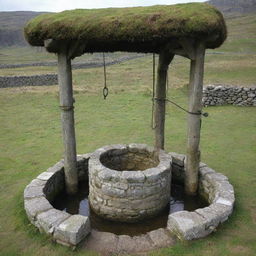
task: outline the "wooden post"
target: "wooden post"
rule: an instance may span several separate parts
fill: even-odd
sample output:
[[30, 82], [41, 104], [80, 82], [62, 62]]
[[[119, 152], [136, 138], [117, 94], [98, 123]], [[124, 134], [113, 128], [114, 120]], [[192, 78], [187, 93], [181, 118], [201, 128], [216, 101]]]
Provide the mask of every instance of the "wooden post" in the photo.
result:
[[[187, 150], [185, 180], [185, 190], [188, 195], [194, 195], [197, 193], [198, 185], [198, 175], [200, 159], [200, 152], [199, 147], [200, 139], [201, 119], [201, 115], [188, 114], [188, 131]], [[202, 99], [203, 81], [204, 65], [205, 47], [203, 43], [201, 43], [196, 46], [195, 53], [195, 59], [191, 60], [190, 73], [189, 96], [189, 112], [196, 113], [201, 113], [202, 107]]]
[[61, 114], [62, 128], [62, 132], [64, 147], [64, 166], [65, 174], [66, 192], [69, 194], [75, 194], [78, 189], [78, 175], [77, 171], [76, 148], [76, 144], [74, 122], [73, 97], [72, 78], [71, 61], [68, 57], [67, 47], [64, 45], [58, 54], [58, 76], [59, 90], [60, 102]]
[[174, 54], [172, 54], [167, 51], [162, 51], [159, 55], [157, 74], [157, 79], [155, 95], [155, 107], [154, 113], [155, 129], [155, 147], [159, 149], [164, 149], [164, 139], [165, 119], [166, 89], [166, 82], [168, 67], [174, 56]]

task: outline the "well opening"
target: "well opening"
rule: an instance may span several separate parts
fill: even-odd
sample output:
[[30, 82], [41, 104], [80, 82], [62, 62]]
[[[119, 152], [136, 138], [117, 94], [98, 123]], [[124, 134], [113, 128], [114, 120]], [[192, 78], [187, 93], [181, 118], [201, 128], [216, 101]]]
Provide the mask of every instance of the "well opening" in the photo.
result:
[[145, 149], [138, 150], [134, 152], [134, 148], [132, 151], [128, 148], [124, 149], [113, 149], [108, 151], [101, 155], [100, 160], [101, 163], [108, 168], [113, 170], [122, 171], [134, 171], [138, 170], [143, 171], [147, 169], [156, 167], [159, 163], [159, 157], [158, 152], [154, 151], [153, 152], [148, 151]]

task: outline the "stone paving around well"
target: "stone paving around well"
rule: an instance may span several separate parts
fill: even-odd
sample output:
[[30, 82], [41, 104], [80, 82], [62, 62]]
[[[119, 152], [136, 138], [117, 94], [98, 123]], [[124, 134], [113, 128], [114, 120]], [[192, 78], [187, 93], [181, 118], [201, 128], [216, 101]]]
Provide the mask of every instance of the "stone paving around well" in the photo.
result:
[[[64, 161], [62, 160], [42, 173], [27, 186], [24, 191], [24, 207], [30, 222], [36, 226], [40, 231], [52, 236], [54, 241], [67, 246], [75, 246], [85, 238], [91, 232], [89, 217], [78, 215], [71, 215], [65, 212], [53, 208], [51, 204], [56, 195], [62, 191], [64, 187]], [[80, 179], [86, 178], [89, 174], [84, 170], [88, 170], [88, 161], [89, 155], [87, 154], [78, 157], [78, 170]]]
[[100, 252], [102, 256], [103, 255], [113, 255], [113, 253], [120, 255], [130, 253], [141, 253], [156, 249], [170, 246], [175, 244], [176, 240], [175, 236], [171, 234], [168, 230], [162, 228], [154, 230], [144, 235], [136, 236], [131, 237], [127, 235], [116, 235], [111, 233], [103, 232], [92, 230], [91, 234], [86, 239], [82, 246], [83, 249], [86, 249]]
[[[101, 232], [91, 229], [89, 217], [78, 215], [71, 215], [67, 213], [53, 208], [51, 203], [55, 196], [63, 189], [64, 183], [64, 168], [63, 159], [45, 172], [42, 173], [27, 186], [24, 191], [24, 207], [30, 222], [36, 226], [40, 231], [52, 236], [53, 240], [61, 244], [74, 247], [80, 244], [82, 248], [95, 250], [105, 255], [108, 253], [136, 253], [143, 252], [157, 248], [170, 246], [175, 243], [176, 237], [183, 240], [190, 240], [204, 237], [216, 230], [219, 224], [227, 220], [232, 213], [235, 200], [233, 187], [229, 182], [227, 177], [221, 174], [216, 172], [205, 164], [201, 163], [200, 166], [199, 193], [208, 200], [209, 206], [204, 208], [198, 209], [192, 212], [184, 211], [177, 212], [169, 215], [168, 222], [166, 228], [152, 231], [140, 236], [136, 236], [132, 237], [124, 235], [118, 236], [114, 234], [105, 232]], [[172, 152], [168, 154], [172, 160], [172, 178], [174, 182], [183, 182], [185, 173], [184, 168], [185, 155], [182, 155]], [[88, 179], [88, 161], [91, 154], [78, 155], [78, 163], [79, 179]]]
[[[216, 230], [217, 226], [227, 220], [232, 213], [235, 200], [234, 191], [233, 187], [229, 182], [227, 177], [220, 173], [217, 173], [205, 164], [201, 162], [199, 172], [199, 194], [209, 202], [209, 206], [196, 210], [192, 212], [184, 211], [177, 212], [169, 215], [167, 226], [172, 233], [176, 234], [179, 239], [186, 240], [190, 240], [204, 237]], [[184, 180], [185, 170], [184, 172], [185, 155], [181, 155], [174, 153], [170, 153], [173, 158], [173, 179]]]

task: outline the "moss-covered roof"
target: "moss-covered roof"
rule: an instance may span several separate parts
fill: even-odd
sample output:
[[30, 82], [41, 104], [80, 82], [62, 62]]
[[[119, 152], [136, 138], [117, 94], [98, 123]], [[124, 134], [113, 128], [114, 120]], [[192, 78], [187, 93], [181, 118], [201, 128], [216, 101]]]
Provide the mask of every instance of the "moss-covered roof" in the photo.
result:
[[58, 13], [44, 14], [37, 17], [29, 21], [24, 30], [26, 39], [32, 46], [44, 46], [44, 40], [49, 39], [53, 39], [57, 41], [65, 41], [70, 42], [79, 41], [83, 46], [82, 52], [115, 51], [154, 52], [159, 52], [160, 49], [169, 42], [175, 43], [179, 38], [187, 38], [199, 40], [206, 40], [206, 48], [215, 48], [220, 46], [226, 38], [226, 26], [222, 15], [216, 8], [204, 3], [187, 3], [189, 4], [165, 5], [161, 5], [146, 7], [118, 8], [94, 9], [79, 9], [66, 11]]

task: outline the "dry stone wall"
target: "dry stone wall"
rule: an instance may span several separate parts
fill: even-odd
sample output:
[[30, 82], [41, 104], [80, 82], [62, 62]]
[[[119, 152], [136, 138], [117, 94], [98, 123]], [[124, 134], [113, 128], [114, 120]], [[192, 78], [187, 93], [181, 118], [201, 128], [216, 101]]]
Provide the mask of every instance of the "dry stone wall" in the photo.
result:
[[[0, 69], [15, 68], [23, 67], [36, 66], [57, 66], [57, 62], [56, 61], [53, 61], [49, 62], [42, 62], [28, 63], [8, 64], [0, 64]], [[101, 57], [97, 60], [99, 61], [81, 62], [73, 62], [72, 65], [72, 69], [92, 68], [97, 67], [101, 67], [103, 66], [103, 62]], [[140, 58], [147, 56], [144, 54], [135, 54], [137, 55], [123, 56], [116, 59], [106, 59], [105, 66], [112, 65], [118, 64], [129, 60]]]
[[[0, 76], [0, 88], [16, 87], [27, 86], [35, 86], [54, 85], [58, 83], [57, 74], [41, 74], [43, 75], [21, 76]], [[34, 66], [56, 66], [57, 62], [53, 61], [51, 62], [26, 63], [18, 64], [0, 64], [0, 69], [14, 68]], [[102, 67], [103, 63], [101, 59], [99, 61], [89, 62], [84, 62], [72, 63], [72, 69], [81, 69], [98, 67]], [[124, 62], [130, 60], [143, 57], [146, 55], [144, 54], [135, 54], [137, 55], [126, 56], [120, 57], [116, 59], [112, 60], [106, 60], [106, 66], [113, 65]]]
[[246, 88], [248, 87], [234, 87], [222, 85], [207, 85], [203, 90], [203, 105], [206, 106], [226, 105], [228, 104], [242, 106], [256, 106], [256, 87]]
[[35, 86], [54, 85], [58, 83], [58, 81], [57, 74], [42, 74], [42, 75], [22, 76], [0, 76], [0, 88], [16, 87], [27, 86]]

